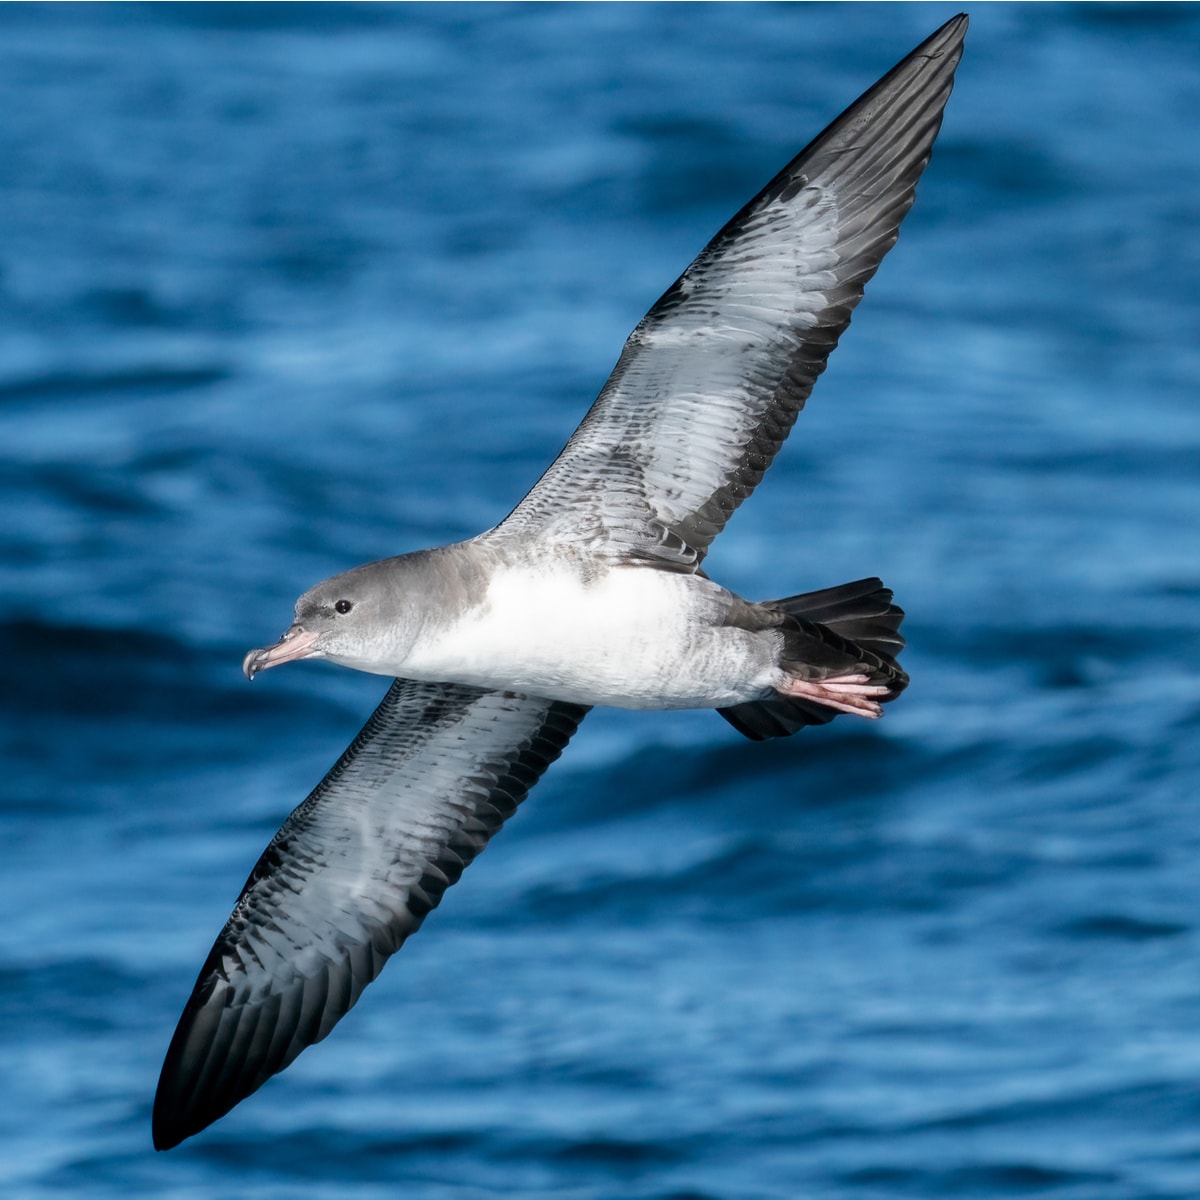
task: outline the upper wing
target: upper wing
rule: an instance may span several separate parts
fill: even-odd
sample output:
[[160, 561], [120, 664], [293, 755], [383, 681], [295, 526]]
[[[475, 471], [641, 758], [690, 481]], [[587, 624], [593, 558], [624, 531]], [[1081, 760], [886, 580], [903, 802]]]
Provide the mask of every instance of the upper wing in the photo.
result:
[[776, 455], [877, 267], [895, 241], [938, 131], [968, 25], [964, 15], [953, 18], [841, 115], [723, 228], [634, 330], [601, 394], [559, 457], [493, 536], [536, 534], [544, 540], [585, 543], [594, 551], [654, 559], [686, 569], [695, 568], [736, 507], [752, 492]]
[[293, 812], [264, 851], [201, 971], [165, 1058], [154, 1106], [153, 1131], [156, 1148], [167, 1149], [219, 1118], [331, 1029], [512, 812], [571, 737], [588, 709], [575, 704], [451, 685], [397, 680], [359, 735], [306, 801]]

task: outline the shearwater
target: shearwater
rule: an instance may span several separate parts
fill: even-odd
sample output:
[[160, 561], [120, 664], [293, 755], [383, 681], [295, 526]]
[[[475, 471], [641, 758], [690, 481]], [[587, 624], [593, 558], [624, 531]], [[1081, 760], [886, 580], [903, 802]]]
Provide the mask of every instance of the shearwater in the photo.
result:
[[610, 379], [558, 458], [505, 521], [471, 541], [362, 565], [319, 584], [299, 598], [293, 623], [278, 643], [246, 656], [245, 674], [312, 657], [396, 678], [381, 704], [331, 771], [285, 822], [260, 859], [200, 973], [166, 1056], [152, 1116], [155, 1146], [168, 1149], [218, 1119], [333, 1028], [557, 757], [592, 704], [647, 709], [709, 707], [753, 739], [783, 736], [846, 713], [874, 718], [908, 683], [896, 660], [902, 613], [878, 578], [762, 603], [747, 601], [708, 579], [701, 566], [709, 545], [768, 470], [911, 205], [951, 90], [968, 20], [951, 19], [842, 114], [723, 227], [630, 335]]

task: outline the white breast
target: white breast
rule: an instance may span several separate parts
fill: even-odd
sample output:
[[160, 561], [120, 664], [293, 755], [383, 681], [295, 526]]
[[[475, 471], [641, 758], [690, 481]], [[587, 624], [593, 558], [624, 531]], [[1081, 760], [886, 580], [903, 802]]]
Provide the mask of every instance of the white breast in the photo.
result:
[[567, 565], [538, 569], [501, 568], [492, 579], [483, 602], [443, 628], [431, 630], [419, 640], [398, 674], [492, 688], [519, 690], [576, 702], [638, 708], [668, 708], [719, 705], [760, 693], [774, 651], [762, 648], [762, 637], [720, 626], [728, 594], [705, 579], [643, 567], [613, 567], [587, 580]]

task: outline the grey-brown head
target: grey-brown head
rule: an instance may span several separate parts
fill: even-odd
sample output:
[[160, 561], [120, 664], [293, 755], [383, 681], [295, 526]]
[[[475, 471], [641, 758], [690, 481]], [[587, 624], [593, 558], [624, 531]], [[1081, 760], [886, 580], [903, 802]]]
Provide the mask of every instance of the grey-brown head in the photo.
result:
[[403, 577], [406, 573], [401, 559], [387, 559], [359, 567], [327, 579], [304, 593], [296, 603], [293, 623], [275, 645], [249, 651], [243, 662], [243, 670], [249, 680], [262, 670], [307, 658], [323, 658], [365, 671], [391, 674], [385, 663], [395, 657], [401, 642], [412, 640], [404, 628]]

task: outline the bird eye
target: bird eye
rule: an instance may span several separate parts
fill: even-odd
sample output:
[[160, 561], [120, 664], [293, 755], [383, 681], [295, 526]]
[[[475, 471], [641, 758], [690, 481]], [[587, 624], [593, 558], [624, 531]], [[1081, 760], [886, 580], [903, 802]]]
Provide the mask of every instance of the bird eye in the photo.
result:
[[339, 599], [334, 606], [336, 612], [343, 615], [351, 611], [353, 605], [351, 601], [344, 599]]

